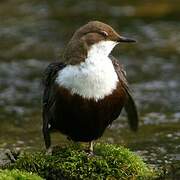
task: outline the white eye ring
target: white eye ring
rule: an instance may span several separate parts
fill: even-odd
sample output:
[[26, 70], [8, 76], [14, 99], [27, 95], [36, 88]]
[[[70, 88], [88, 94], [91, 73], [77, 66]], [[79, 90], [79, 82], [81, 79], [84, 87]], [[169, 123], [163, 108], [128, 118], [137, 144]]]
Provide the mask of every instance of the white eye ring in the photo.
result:
[[101, 31], [101, 33], [107, 37], [108, 35], [109, 34], [105, 31]]

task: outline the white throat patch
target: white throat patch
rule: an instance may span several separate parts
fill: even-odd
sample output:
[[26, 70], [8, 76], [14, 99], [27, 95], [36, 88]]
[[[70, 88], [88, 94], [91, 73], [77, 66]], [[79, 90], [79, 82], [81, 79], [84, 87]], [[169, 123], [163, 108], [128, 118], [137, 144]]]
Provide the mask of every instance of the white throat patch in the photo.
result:
[[110, 60], [108, 56], [109, 54], [117, 43], [112, 41], [102, 41], [96, 44], [95, 44], [91, 47], [85, 60], [85, 62], [83, 62], [77, 65], [69, 65], [67, 66], [63, 69], [58, 72], [58, 75], [56, 79], [56, 83], [60, 86], [61, 86], [71, 91], [72, 94], [77, 94], [85, 98], [91, 99], [92, 98], [97, 101], [104, 98], [107, 95], [111, 94], [112, 92], [116, 87], [118, 80], [118, 78], [113, 66], [111, 59]]

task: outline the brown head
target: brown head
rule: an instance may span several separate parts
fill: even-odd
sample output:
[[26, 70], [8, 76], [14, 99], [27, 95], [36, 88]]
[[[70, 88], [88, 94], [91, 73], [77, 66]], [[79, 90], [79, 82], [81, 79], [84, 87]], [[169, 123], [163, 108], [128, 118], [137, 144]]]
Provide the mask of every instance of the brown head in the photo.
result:
[[92, 47], [92, 46], [101, 42], [109, 42], [113, 43], [114, 41], [114, 46], [113, 44], [112, 49], [109, 50], [109, 54], [115, 45], [121, 42], [126, 42], [128, 43], [135, 42], [135, 40], [121, 36], [110, 26], [104, 23], [97, 21], [92, 21], [79, 28], [74, 34], [67, 46], [64, 55], [65, 62], [74, 65], [72, 64], [77, 64], [84, 61], [86, 58], [88, 54], [88, 52]]

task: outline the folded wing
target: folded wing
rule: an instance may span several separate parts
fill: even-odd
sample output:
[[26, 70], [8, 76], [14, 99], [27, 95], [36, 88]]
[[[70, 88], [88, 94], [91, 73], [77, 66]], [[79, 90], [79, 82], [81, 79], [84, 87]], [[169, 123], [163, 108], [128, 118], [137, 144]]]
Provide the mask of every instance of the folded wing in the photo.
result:
[[66, 65], [58, 62], [54, 62], [56, 63], [51, 63], [46, 69], [44, 73], [43, 80], [44, 91], [43, 94], [42, 104], [43, 110], [42, 108], [43, 126], [43, 132], [46, 148], [49, 148], [51, 144], [50, 139], [50, 129], [54, 129], [50, 126], [52, 125], [51, 123], [53, 116], [51, 113], [51, 107], [52, 109], [55, 102], [55, 99], [57, 88], [55, 88], [55, 83], [54, 83], [57, 76], [59, 70], [63, 69], [65, 66]]
[[138, 123], [139, 121], [137, 109], [135, 103], [128, 87], [128, 84], [126, 78], [126, 74], [122, 67], [117, 59], [112, 56], [110, 56], [111, 59], [115, 69], [118, 76], [118, 78], [126, 92], [128, 97], [127, 101], [124, 106], [126, 112], [128, 117], [128, 120], [130, 128], [134, 131], [137, 131], [138, 127]]

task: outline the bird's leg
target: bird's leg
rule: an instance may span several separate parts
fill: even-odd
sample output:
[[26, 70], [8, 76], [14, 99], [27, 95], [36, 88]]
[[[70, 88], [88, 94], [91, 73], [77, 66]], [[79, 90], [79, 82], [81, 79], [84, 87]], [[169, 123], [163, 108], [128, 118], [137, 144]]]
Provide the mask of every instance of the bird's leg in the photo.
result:
[[48, 123], [44, 123], [43, 126], [43, 133], [46, 149], [46, 154], [51, 155], [52, 155], [52, 154], [51, 139], [49, 130], [48, 125]]
[[47, 149], [46, 150], [46, 155], [52, 155], [52, 150], [53, 150], [51, 146]]
[[46, 149], [46, 155], [52, 155], [52, 151], [53, 149], [51, 145], [51, 141], [49, 132], [46, 134], [44, 134], [44, 137]]
[[67, 140], [71, 142], [72, 141], [71, 137], [67, 136]]
[[93, 141], [90, 141], [89, 144], [88, 149], [89, 155], [93, 155]]
[[89, 151], [92, 152], [93, 152], [93, 141], [89, 142]]

